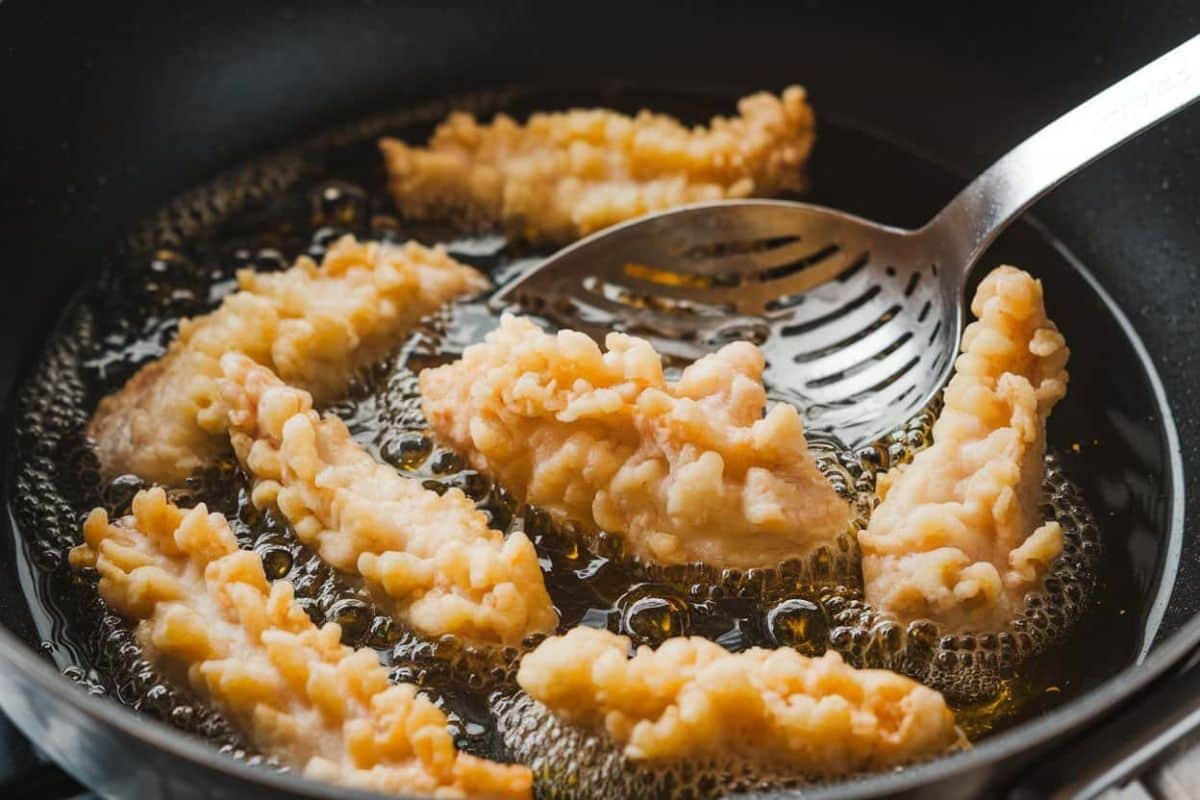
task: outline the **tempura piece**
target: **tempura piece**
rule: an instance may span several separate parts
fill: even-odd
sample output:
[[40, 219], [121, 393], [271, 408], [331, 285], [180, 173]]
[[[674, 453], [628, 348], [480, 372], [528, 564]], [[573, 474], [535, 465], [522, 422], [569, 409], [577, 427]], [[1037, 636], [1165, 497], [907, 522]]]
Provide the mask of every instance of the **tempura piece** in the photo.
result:
[[481, 126], [471, 114], [456, 112], [438, 127], [426, 148], [414, 148], [394, 139], [380, 141], [394, 196], [406, 217], [428, 217], [455, 212], [473, 223], [497, 224], [530, 240], [566, 241], [629, 218], [691, 202], [776, 194], [802, 186], [802, 170], [814, 142], [814, 118], [803, 88], [790, 87], [779, 96], [763, 92], [743, 98], [738, 105], [739, 117], [713, 119], [708, 127], [688, 128], [673, 118], [643, 110], [633, 117], [599, 109], [533, 114], [523, 126], [502, 113], [490, 124]]
[[487, 519], [458, 488], [440, 495], [378, 462], [352, 439], [344, 423], [334, 415], [317, 416], [308, 392], [283, 384], [272, 372], [240, 354], [228, 354], [220, 360], [226, 377], [220, 382], [228, 407], [231, 440], [238, 458], [254, 480], [252, 500], [259, 507], [274, 503], [288, 519], [299, 538], [336, 569], [360, 573], [368, 584], [394, 600], [403, 618], [418, 631], [429, 636], [452, 634], [483, 644], [518, 645], [527, 634], [552, 632], [557, 623], [532, 542], [519, 530], [508, 537], [488, 527]]
[[1043, 522], [1039, 511], [1044, 473], [1045, 424], [1052, 407], [1066, 394], [1068, 350], [1063, 337], [1045, 314], [1041, 283], [1022, 271], [1007, 266], [995, 269], [980, 285], [970, 308], [978, 319], [966, 328], [955, 374], [945, 391], [945, 406], [932, 431], [934, 444], [907, 464], [879, 477], [880, 501], [865, 532], [860, 533], [866, 598], [879, 609], [905, 621], [925, 617], [949, 629], [987, 630], [1002, 627], [1022, 610], [1025, 592], [1035, 589], [1062, 548], [1063, 534], [1058, 522]]
[[857, 670], [845, 664], [835, 652], [811, 659], [787, 647], [774, 650], [755, 648], [736, 654], [700, 637], [670, 638], [656, 650], [643, 646], [630, 658], [630, 639], [602, 630], [575, 627], [564, 636], [550, 638], [522, 659], [517, 680], [524, 690], [569, 724], [603, 731], [631, 761], [693, 760], [705, 766], [711, 758], [728, 765], [750, 763], [759, 768], [790, 772], [816, 779], [894, 767], [942, 753], [959, 742], [954, 717], [940, 694], [908, 678], [883, 670]]
[[791, 405], [775, 404], [764, 417], [763, 356], [755, 345], [735, 342], [689, 366], [673, 386], [665, 381], [660, 357], [646, 341], [621, 334], [608, 334], [606, 354], [588, 336], [570, 330], [548, 335], [527, 319], [506, 316], [483, 343], [468, 347], [460, 361], [420, 373], [423, 412], [439, 438], [468, 455], [475, 468], [492, 474], [520, 499], [546, 509], [556, 520], [622, 535], [635, 558], [664, 565], [700, 562], [723, 568], [773, 567], [790, 558], [804, 556], [848, 529], [849, 508], [818, 470], [808, 450], [800, 417]]
[[73, 567], [93, 566], [100, 572], [100, 595], [115, 612], [138, 621], [136, 632], [147, 656], [187, 683], [200, 696], [210, 700], [262, 750], [311, 777], [339, 784], [394, 793], [432, 795], [448, 798], [530, 798], [532, 777], [527, 767], [499, 764], [456, 751], [443, 713], [411, 684], [389, 685], [387, 672], [370, 648], [355, 650], [340, 644], [340, 626], [331, 622], [318, 629], [294, 599], [292, 584], [283, 580], [268, 585], [259, 556], [239, 549], [226, 519], [200, 505], [187, 512], [168, 502], [160, 487], [136, 495], [132, 515], [111, 524], [103, 508], [93, 510], [84, 524], [85, 543], [70, 552]]
[[225, 449], [225, 414], [216, 384], [220, 371], [217, 361], [224, 352], [239, 351], [278, 372], [287, 381], [314, 393], [318, 402], [326, 402], [344, 391], [356, 369], [383, 357], [418, 320], [451, 299], [483, 288], [487, 282], [477, 272], [452, 260], [442, 249], [428, 249], [412, 242], [400, 246], [358, 242], [348, 235], [331, 246], [319, 268], [310, 258], [301, 256], [293, 267], [283, 272], [261, 273], [246, 269], [238, 272], [239, 291], [226, 298], [215, 312], [181, 322], [178, 337], [163, 357], [143, 367], [119, 391], [103, 399], [87, 428], [106, 476], [130, 471], [145, 479], [166, 484], [178, 483]]

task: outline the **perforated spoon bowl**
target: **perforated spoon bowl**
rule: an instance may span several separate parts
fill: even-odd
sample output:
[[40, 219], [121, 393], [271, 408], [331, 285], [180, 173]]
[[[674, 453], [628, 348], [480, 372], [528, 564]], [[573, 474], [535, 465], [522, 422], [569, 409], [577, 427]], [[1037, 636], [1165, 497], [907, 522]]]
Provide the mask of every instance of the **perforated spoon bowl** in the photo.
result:
[[602, 339], [608, 331], [621, 330], [650, 339], [661, 351], [690, 361], [730, 341], [746, 338], [761, 345], [768, 363], [766, 379], [774, 392], [802, 408], [810, 429], [824, 431], [852, 447], [868, 443], [899, 427], [941, 389], [959, 346], [964, 314], [964, 290], [969, 272], [992, 241], [1032, 202], [1093, 160], [1200, 98], [1200, 35], [1188, 41], [1049, 124], [992, 165], [923, 228], [907, 230], [882, 225], [829, 208], [787, 201], [737, 200], [697, 204], [645, 216], [604, 230], [565, 248], [498, 293], [492, 302], [499, 307], [519, 307]]

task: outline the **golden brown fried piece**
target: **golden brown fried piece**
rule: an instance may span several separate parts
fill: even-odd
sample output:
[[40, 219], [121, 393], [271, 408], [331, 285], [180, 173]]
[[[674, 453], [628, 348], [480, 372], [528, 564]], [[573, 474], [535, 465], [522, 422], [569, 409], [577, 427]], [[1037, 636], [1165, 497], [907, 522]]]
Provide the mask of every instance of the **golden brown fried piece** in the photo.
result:
[[700, 637], [671, 638], [655, 650], [643, 646], [630, 658], [630, 639], [600, 630], [576, 627], [564, 636], [551, 638], [523, 658], [518, 675], [520, 687], [569, 724], [603, 731], [630, 761], [692, 760], [708, 769], [714, 759], [734, 769], [737, 764], [812, 778], [828, 778], [869, 770], [887, 769], [940, 754], [960, 742], [953, 715], [940, 694], [898, 674], [882, 670], [857, 670], [845, 664], [835, 652], [809, 659], [790, 648], [733, 653]]
[[443, 712], [409, 684], [389, 685], [387, 672], [370, 648], [355, 650], [340, 644], [340, 627], [332, 622], [318, 629], [293, 598], [293, 587], [288, 581], [267, 582], [259, 556], [240, 550], [225, 518], [200, 505], [188, 512], [170, 503], [158, 487], [135, 496], [132, 516], [111, 523], [102, 508], [92, 511], [84, 526], [85, 543], [70, 552], [74, 567], [93, 566], [100, 572], [100, 596], [118, 613], [137, 621], [137, 637], [149, 656], [223, 711], [260, 749], [309, 776], [329, 782], [399, 794], [426, 794], [449, 798], [529, 798], [532, 776], [524, 766], [502, 765], [456, 751]]
[[228, 354], [220, 361], [225, 377], [221, 382], [229, 413], [229, 423], [234, 450], [254, 482], [252, 498], [256, 505], [277, 504], [301, 540], [337, 569], [361, 574], [368, 584], [394, 600], [401, 618], [430, 638], [452, 633], [466, 640], [491, 645], [518, 645], [528, 634], [553, 632], [557, 620], [531, 540], [520, 530], [505, 538], [501, 532], [489, 528], [486, 516], [456, 487], [440, 495], [377, 461], [352, 439], [344, 423], [332, 415], [318, 416], [306, 391], [285, 385], [274, 373], [239, 354]]
[[932, 431], [934, 445], [879, 479], [880, 501], [866, 530], [860, 534], [867, 599], [878, 608], [904, 621], [926, 617], [948, 628], [983, 631], [1002, 627], [1022, 610], [1025, 592], [1037, 587], [1062, 548], [1062, 532], [1058, 522], [1043, 522], [1039, 511], [1044, 473], [1045, 427], [1051, 408], [1066, 394], [1068, 350], [1061, 334], [1046, 315], [1040, 282], [1014, 267], [999, 267], [981, 282], [970, 309], [978, 319], [966, 328], [955, 374], [946, 389], [944, 408]]
[[143, 367], [119, 391], [103, 399], [88, 426], [105, 476], [129, 471], [145, 479], [166, 484], [177, 484], [226, 448], [225, 412], [217, 387], [220, 357], [227, 352], [241, 352], [326, 402], [343, 392], [357, 368], [384, 357], [418, 320], [451, 299], [483, 288], [487, 281], [475, 271], [452, 260], [440, 249], [428, 249], [414, 243], [399, 246], [358, 242], [348, 235], [332, 246], [320, 265], [302, 256], [291, 269], [276, 273], [238, 272], [239, 290], [225, 299], [215, 312], [181, 322], [178, 337], [163, 357]]
[[549, 335], [524, 318], [505, 317], [483, 343], [468, 347], [460, 361], [420, 374], [423, 409], [434, 431], [444, 441], [468, 455], [475, 468], [492, 474], [520, 499], [546, 509], [555, 519], [622, 535], [633, 556], [662, 565], [698, 562], [729, 568], [773, 567], [788, 559], [803, 557], [847, 530], [849, 508], [817, 468], [809, 452], [798, 412], [788, 404], [776, 404], [764, 415], [763, 354], [751, 343], [734, 343], [690, 365], [673, 385], [665, 381], [660, 357], [645, 340], [610, 333], [605, 353], [587, 335], [569, 330]]
[[533, 114], [523, 126], [502, 113], [486, 126], [467, 113], [454, 113], [437, 129], [426, 148], [416, 148], [387, 137], [380, 142], [396, 203], [409, 218], [456, 214], [476, 223], [496, 225], [532, 240], [566, 241], [635, 216], [692, 202], [775, 194], [802, 186], [802, 170], [814, 142], [814, 119], [803, 88], [790, 86], [779, 97], [762, 91], [738, 102], [738, 117], [715, 117], [707, 127], [686, 127], [672, 117], [643, 111], [632, 117], [601, 109]]

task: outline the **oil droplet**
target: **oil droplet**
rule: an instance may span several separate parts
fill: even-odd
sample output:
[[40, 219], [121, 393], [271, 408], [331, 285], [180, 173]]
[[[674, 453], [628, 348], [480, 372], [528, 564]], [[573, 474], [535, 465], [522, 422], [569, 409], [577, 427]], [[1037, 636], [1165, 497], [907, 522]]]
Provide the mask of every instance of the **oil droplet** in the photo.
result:
[[269, 547], [260, 552], [265, 573], [268, 579], [273, 580], [283, 578], [291, 570], [293, 559], [291, 552], [283, 547]]
[[686, 600], [670, 587], [652, 584], [641, 584], [630, 590], [616, 602], [621, 612], [621, 631], [634, 638], [636, 643], [657, 646], [667, 639], [688, 634], [690, 627], [689, 608]]
[[342, 643], [354, 644], [362, 640], [367, 633], [373, 618], [372, 610], [363, 602], [353, 598], [347, 598], [336, 602], [328, 611], [328, 619], [340, 625], [342, 629]]
[[815, 603], [801, 598], [789, 598], [771, 608], [766, 617], [767, 629], [772, 640], [776, 645], [793, 647], [804, 655], [814, 656], [819, 655], [827, 649], [829, 642], [829, 625], [823, 609]]

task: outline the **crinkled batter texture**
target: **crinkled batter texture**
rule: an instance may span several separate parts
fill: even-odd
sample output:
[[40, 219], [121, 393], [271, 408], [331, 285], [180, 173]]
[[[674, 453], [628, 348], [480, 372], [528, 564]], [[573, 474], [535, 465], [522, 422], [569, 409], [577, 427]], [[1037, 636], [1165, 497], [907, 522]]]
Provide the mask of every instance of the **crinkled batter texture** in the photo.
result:
[[485, 644], [518, 645], [528, 634], [553, 632], [557, 620], [532, 543], [522, 531], [508, 536], [489, 528], [486, 516], [457, 488], [440, 495], [380, 463], [354, 441], [344, 423], [333, 415], [319, 417], [307, 392], [284, 384], [272, 372], [240, 354], [228, 354], [220, 361], [226, 377], [220, 382], [229, 411], [230, 436], [237, 456], [255, 482], [251, 499], [258, 506], [276, 503], [302, 541], [338, 570], [360, 573], [368, 584], [391, 598], [406, 621], [426, 636], [454, 635]]
[[755, 648], [736, 654], [700, 637], [670, 638], [656, 650], [643, 646], [630, 658], [630, 639], [601, 630], [576, 627], [564, 636], [551, 638], [523, 658], [517, 678], [523, 690], [571, 724], [601, 729], [633, 760], [659, 760], [725, 758], [819, 778], [894, 767], [942, 753], [960, 741], [953, 715], [939, 693], [903, 676], [883, 670], [857, 670], [845, 664], [835, 652], [809, 659], [790, 648], [771, 650]]
[[225, 299], [215, 312], [181, 322], [178, 336], [164, 356], [140, 369], [119, 391], [103, 399], [88, 426], [104, 475], [129, 472], [158, 483], [177, 484], [225, 449], [225, 415], [216, 384], [221, 372], [217, 361], [225, 352], [241, 352], [326, 402], [344, 391], [356, 369], [384, 356], [416, 321], [453, 298], [484, 288], [486, 280], [475, 271], [452, 260], [442, 249], [429, 249], [411, 242], [400, 246], [358, 242], [348, 235], [331, 247], [320, 265], [302, 256], [291, 269], [276, 273], [238, 272], [239, 290]]
[[1062, 530], [1056, 521], [1043, 524], [1039, 509], [1044, 472], [1045, 424], [1052, 407], [1066, 393], [1068, 350], [1061, 334], [1046, 315], [1040, 281], [1013, 267], [999, 267], [987, 276], [978, 289], [970, 309], [978, 319], [966, 328], [955, 374], [946, 389], [944, 409], [932, 430], [934, 444], [911, 461], [879, 478], [880, 501], [866, 530], [859, 535], [867, 601], [901, 620], [928, 618], [948, 629], [992, 630], [1006, 625], [1023, 607], [1025, 592], [1035, 589], [1062, 548]]
[[148, 656], [187, 681], [196, 693], [211, 700], [265, 752], [314, 778], [355, 787], [450, 798], [529, 798], [532, 776], [524, 766], [502, 765], [456, 751], [443, 713], [411, 684], [389, 685], [387, 672], [371, 649], [354, 650], [340, 643], [340, 627], [332, 622], [318, 629], [293, 598], [293, 587], [287, 580], [268, 584], [258, 555], [240, 550], [225, 518], [200, 505], [187, 512], [168, 502], [161, 487], [138, 493], [130, 516], [111, 524], [103, 509], [93, 509], [84, 525], [85, 543], [71, 551], [71, 564], [97, 568], [101, 596], [114, 611], [138, 621], [137, 636]]
[[674, 118], [641, 110], [634, 118], [603, 109], [533, 114], [523, 126], [502, 113], [486, 126], [467, 113], [454, 113], [437, 129], [426, 148], [415, 148], [390, 138], [380, 142], [395, 199], [407, 217], [427, 217], [449, 213], [463, 215], [475, 223], [496, 224], [532, 240], [564, 241], [646, 213], [693, 202], [775, 194], [802, 186], [802, 170], [814, 142], [814, 118], [803, 88], [791, 87], [778, 96], [763, 92], [741, 99], [736, 118], [714, 118], [708, 127], [686, 127]]
[[731, 344], [689, 366], [673, 386], [665, 381], [660, 357], [646, 341], [616, 333], [608, 334], [606, 354], [586, 335], [570, 330], [548, 335], [527, 319], [506, 316], [484, 342], [467, 348], [459, 362], [420, 373], [423, 410], [438, 437], [467, 454], [475, 467], [496, 477], [520, 499], [546, 509], [555, 519], [622, 535], [633, 556], [663, 565], [702, 562], [722, 568], [773, 567], [790, 558], [803, 557], [848, 529], [849, 508], [817, 468], [809, 452], [798, 412], [788, 404], [775, 404], [764, 416], [763, 357], [757, 347], [745, 342]]

